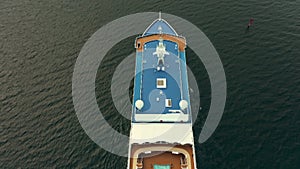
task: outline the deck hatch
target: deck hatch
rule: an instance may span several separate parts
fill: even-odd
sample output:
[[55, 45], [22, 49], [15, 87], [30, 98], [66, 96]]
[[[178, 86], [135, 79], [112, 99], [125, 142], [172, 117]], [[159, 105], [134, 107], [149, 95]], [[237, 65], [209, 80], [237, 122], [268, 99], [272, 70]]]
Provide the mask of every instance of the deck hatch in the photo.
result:
[[157, 78], [157, 83], [156, 81], [157, 85], [157, 88], [166, 88], [167, 87], [166, 82], [166, 78]]
[[172, 107], [172, 100], [170, 99], [166, 99], [165, 102], [165, 107]]

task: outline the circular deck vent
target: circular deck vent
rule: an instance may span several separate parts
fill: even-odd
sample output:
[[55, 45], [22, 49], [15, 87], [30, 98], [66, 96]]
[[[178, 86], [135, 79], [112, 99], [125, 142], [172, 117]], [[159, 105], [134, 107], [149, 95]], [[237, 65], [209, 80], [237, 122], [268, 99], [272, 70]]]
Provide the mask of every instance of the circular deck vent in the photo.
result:
[[141, 100], [137, 100], [135, 103], [136, 108], [140, 110], [143, 108], [144, 104], [145, 103]]
[[181, 100], [179, 103], [180, 108], [183, 110], [185, 110], [188, 106], [188, 102], [185, 100]]

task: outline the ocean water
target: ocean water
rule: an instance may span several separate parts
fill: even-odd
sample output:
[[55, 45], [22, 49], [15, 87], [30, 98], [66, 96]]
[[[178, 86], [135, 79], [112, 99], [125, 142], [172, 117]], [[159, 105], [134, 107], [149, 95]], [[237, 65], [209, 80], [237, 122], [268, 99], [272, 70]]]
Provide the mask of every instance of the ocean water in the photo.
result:
[[[197, 140], [210, 106], [210, 82], [204, 66], [191, 49], [187, 49], [187, 62], [196, 77], [201, 95], [201, 107], [194, 127], [196, 147], [197, 166], [201, 169], [233, 169], [237, 168], [270, 169], [276, 168], [289, 169], [300, 169], [300, 35], [300, 2], [296, 0], [278, 1], [261, 1], [257, 0], [239, 1], [135, 1], [102, 1], [56, 0], [50, 1], [34, 0], [0, 0], [0, 111], [0, 168], [79, 168], [126, 169], [127, 158], [117, 156], [103, 150], [86, 135], [77, 118], [72, 101], [72, 75], [76, 59], [83, 45], [92, 34], [104, 25], [117, 18], [134, 13], [150, 11], [155, 12], [160, 11], [179, 16], [191, 22], [200, 28], [212, 42], [219, 54], [225, 69], [227, 81], [227, 98], [225, 110], [220, 124], [210, 139], [202, 144], [198, 144]], [[116, 66], [133, 51], [134, 36], [120, 42], [107, 54], [99, 71], [96, 81], [96, 90], [97, 100], [106, 119], [113, 128], [121, 133], [129, 135], [130, 121], [121, 116], [114, 107], [110, 93], [110, 81]], [[254, 18], [254, 25], [247, 31], [246, 26], [250, 17]]]

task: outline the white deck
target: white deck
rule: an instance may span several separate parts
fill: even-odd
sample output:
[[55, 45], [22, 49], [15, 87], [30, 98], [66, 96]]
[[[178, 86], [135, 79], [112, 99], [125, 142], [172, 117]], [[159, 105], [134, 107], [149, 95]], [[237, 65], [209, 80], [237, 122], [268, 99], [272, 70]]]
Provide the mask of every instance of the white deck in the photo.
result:
[[153, 143], [160, 141], [164, 141], [169, 143], [173, 143], [188, 144], [194, 145], [193, 133], [191, 124], [183, 123], [132, 123], [130, 138], [130, 144], [135, 143], [137, 143], [141, 144], [146, 142]]

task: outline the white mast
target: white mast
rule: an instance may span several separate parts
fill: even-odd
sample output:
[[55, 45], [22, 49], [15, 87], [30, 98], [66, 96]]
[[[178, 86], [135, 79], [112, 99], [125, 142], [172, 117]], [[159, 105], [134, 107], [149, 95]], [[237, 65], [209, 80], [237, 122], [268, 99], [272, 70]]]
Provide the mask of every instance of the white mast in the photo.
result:
[[161, 11], [159, 11], [159, 20], [161, 20]]

